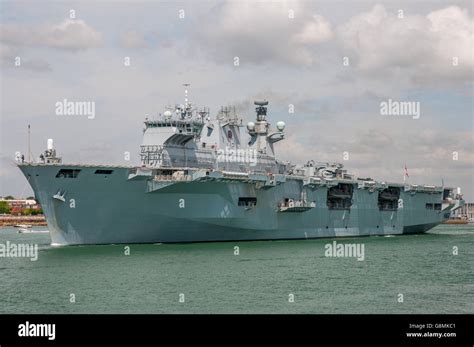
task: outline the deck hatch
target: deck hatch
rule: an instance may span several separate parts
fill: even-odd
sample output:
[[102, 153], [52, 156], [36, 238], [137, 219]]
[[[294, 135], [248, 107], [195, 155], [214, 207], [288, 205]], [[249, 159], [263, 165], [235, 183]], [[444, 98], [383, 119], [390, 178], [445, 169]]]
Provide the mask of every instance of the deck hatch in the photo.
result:
[[109, 175], [113, 173], [113, 170], [109, 170], [99, 169], [95, 171], [95, 174], [98, 174]]

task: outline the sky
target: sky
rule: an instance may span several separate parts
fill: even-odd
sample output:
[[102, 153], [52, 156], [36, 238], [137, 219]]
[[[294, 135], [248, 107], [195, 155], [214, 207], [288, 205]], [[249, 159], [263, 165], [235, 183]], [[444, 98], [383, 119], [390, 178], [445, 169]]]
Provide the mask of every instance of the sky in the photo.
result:
[[[388, 182], [402, 182], [406, 164], [410, 183], [460, 187], [467, 201], [474, 201], [474, 122], [473, 89], [474, 58], [473, 35], [473, 1], [189, 1], [175, 2], [140, 1], [0, 1], [0, 196], [28, 197], [33, 192], [14, 163], [15, 152], [28, 153], [27, 126], [31, 124], [31, 149], [35, 159], [45, 149], [47, 138], [53, 138], [57, 150], [65, 163], [96, 163], [138, 165], [143, 119], [156, 117], [166, 106], [184, 102], [183, 83], [189, 83], [189, 100], [198, 106], [209, 106], [213, 117], [222, 105], [234, 105], [246, 122], [255, 118], [253, 100], [268, 99], [269, 121], [273, 124], [281, 120], [286, 123], [286, 139], [275, 145], [278, 159], [304, 164], [309, 160], [341, 163], [358, 177], [369, 177]], [[65, 100], [95, 102], [95, 118], [82, 115], [57, 115], [56, 103]], [[419, 106], [420, 114], [382, 114], [381, 103], [411, 102]], [[123, 152], [131, 152], [130, 161], [126, 160]]]

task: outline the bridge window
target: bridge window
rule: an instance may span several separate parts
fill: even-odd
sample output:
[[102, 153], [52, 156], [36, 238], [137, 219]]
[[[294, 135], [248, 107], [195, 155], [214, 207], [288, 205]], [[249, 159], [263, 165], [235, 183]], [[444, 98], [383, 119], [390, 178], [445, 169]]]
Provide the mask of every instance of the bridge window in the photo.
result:
[[57, 173], [56, 178], [76, 178], [81, 170], [77, 169], [62, 169]]
[[440, 211], [442, 207], [441, 203], [426, 203], [426, 209]]

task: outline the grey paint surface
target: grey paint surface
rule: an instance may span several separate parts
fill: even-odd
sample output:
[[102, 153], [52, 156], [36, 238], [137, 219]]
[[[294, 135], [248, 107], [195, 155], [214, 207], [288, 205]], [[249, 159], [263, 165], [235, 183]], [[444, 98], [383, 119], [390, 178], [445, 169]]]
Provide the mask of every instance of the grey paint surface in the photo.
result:
[[[304, 181], [291, 180], [268, 189], [257, 189], [253, 183], [241, 182], [198, 181], [173, 183], [155, 191], [148, 192], [147, 179], [129, 180], [129, 169], [122, 167], [47, 165], [36, 165], [24, 164], [19, 166], [31, 184], [44, 210], [50, 230], [53, 244], [89, 244], [179, 242], [288, 239], [381, 235], [424, 232], [445, 220], [447, 216], [446, 211], [426, 210], [425, 203], [441, 203], [442, 193], [418, 193], [412, 194], [402, 191], [400, 197], [403, 201], [403, 207], [393, 211], [380, 211], [377, 205], [378, 191], [370, 192], [366, 189], [355, 189], [351, 210], [329, 210], [326, 204], [327, 187], [307, 188], [308, 200], [316, 201], [316, 207], [305, 212], [283, 213], [277, 210], [277, 203], [287, 197], [298, 199]], [[55, 178], [61, 168], [75, 168], [81, 170], [77, 178]], [[240, 196], [256, 196], [258, 205], [250, 208], [237, 205]], [[111, 175], [100, 175], [93, 173], [98, 169], [113, 169]], [[52, 197], [59, 191], [64, 194], [65, 202]], [[179, 207], [184, 200], [184, 208]], [[75, 207], [71, 207], [72, 199]]]

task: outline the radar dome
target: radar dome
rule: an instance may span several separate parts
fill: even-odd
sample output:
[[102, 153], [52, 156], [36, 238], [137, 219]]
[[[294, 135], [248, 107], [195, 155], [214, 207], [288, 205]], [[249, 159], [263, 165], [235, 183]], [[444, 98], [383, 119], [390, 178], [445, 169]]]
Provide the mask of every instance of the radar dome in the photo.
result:
[[279, 131], [283, 131], [285, 128], [285, 123], [282, 121], [278, 121], [280, 122], [277, 122], [276, 126]]
[[167, 118], [171, 118], [172, 114], [173, 113], [169, 110], [166, 110], [163, 114], [164, 117]]
[[255, 128], [255, 123], [253, 122], [248, 122], [247, 124], [247, 128], [249, 131], [253, 131]]

